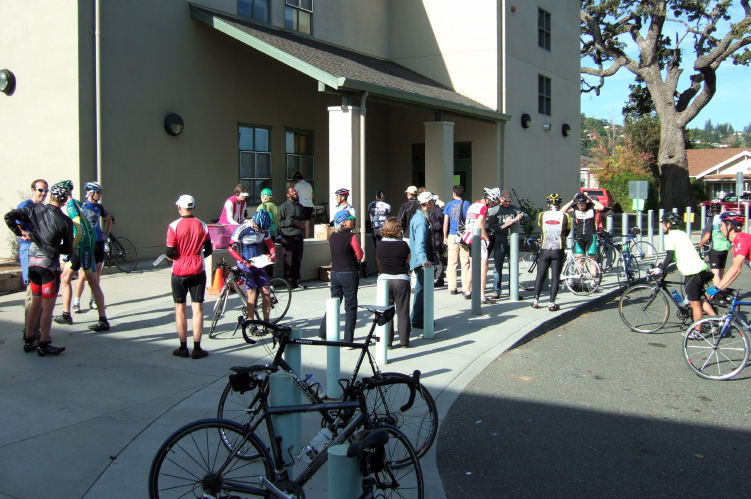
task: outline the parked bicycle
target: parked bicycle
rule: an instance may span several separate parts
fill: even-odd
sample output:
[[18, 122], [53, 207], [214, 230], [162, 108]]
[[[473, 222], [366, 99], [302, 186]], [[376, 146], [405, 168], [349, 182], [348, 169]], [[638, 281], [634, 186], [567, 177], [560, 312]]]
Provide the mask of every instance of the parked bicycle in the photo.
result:
[[747, 333], [751, 333], [751, 328], [738, 313], [738, 307], [742, 305], [751, 305], [751, 301], [747, 302], [739, 301], [739, 290], [727, 289], [712, 300], [711, 304], [722, 307], [729, 307], [728, 313], [721, 317], [706, 317], [690, 325], [686, 331], [683, 343], [683, 353], [689, 367], [694, 373], [703, 378], [713, 380], [725, 380], [735, 377], [744, 369], [749, 359], [749, 341]]
[[[571, 249], [567, 249], [565, 262], [561, 278], [572, 293], [582, 296], [591, 294], [597, 290], [601, 284], [602, 274], [601, 268], [594, 258], [586, 256], [581, 257], [574, 255]], [[521, 256], [519, 263], [519, 285], [521, 290], [529, 291], [534, 290], [536, 278], [536, 271], [541, 244], [541, 240], [534, 238], [529, 238], [525, 241], [532, 252]]]
[[[406, 437], [395, 426], [375, 425], [369, 417], [366, 393], [378, 388], [385, 380], [365, 379], [345, 388], [345, 402], [269, 407], [269, 375], [278, 369], [270, 366], [250, 366], [244, 369], [248, 389], [258, 393], [259, 419], [244, 425], [229, 420], [217, 419], [199, 420], [180, 428], [163, 443], [153, 461], [149, 476], [149, 494], [151, 498], [195, 497], [208, 498], [234, 498], [248, 495], [262, 497], [305, 498], [304, 486], [327, 461], [330, 447], [354, 440], [346, 450], [349, 457], [359, 456], [362, 478], [362, 498], [406, 497], [420, 499], [424, 497], [422, 472], [418, 458]], [[275, 427], [275, 416], [318, 411], [328, 423], [300, 456], [302, 463], [310, 461], [296, 477], [291, 478], [289, 465], [295, 461], [290, 452], [291, 442], [285, 442]], [[268, 447], [254, 431], [264, 421], [268, 437]]]
[[623, 287], [632, 285], [642, 277], [641, 268], [649, 268], [657, 264], [658, 254], [656, 249], [650, 242], [635, 239], [641, 234], [641, 229], [637, 227], [632, 227], [621, 243], [616, 241], [618, 237], [604, 230], [597, 235], [598, 239], [598, 246], [597, 259], [604, 271], [609, 271], [615, 266], [619, 284]]
[[[257, 341], [248, 336], [247, 331], [257, 336], [259, 341], [263, 341], [263, 335], [271, 334], [274, 346], [278, 345], [275, 355], [264, 341], [263, 345], [273, 358], [269, 366], [280, 369], [290, 374], [295, 384], [310, 402], [316, 404], [324, 402], [320, 386], [310, 385], [302, 379], [282, 357], [288, 344], [347, 347], [360, 348], [360, 355], [350, 378], [343, 380], [346, 387], [352, 386], [355, 382], [362, 364], [367, 356], [374, 379], [382, 381], [377, 388], [367, 391], [366, 396], [374, 424], [386, 423], [395, 426], [406, 435], [420, 458], [426, 454], [435, 440], [438, 424], [438, 412], [434, 401], [426, 387], [418, 383], [416, 387], [416, 397], [409, 410], [402, 410], [411, 393], [409, 384], [411, 377], [405, 374], [392, 372], [381, 372], [368, 346], [375, 343], [373, 337], [376, 325], [384, 325], [393, 319], [395, 307], [360, 306], [374, 315], [370, 331], [363, 343], [332, 342], [323, 340], [295, 339], [290, 337], [290, 328], [258, 321], [246, 321], [242, 327], [244, 339], [252, 344]], [[256, 419], [261, 411], [258, 402], [259, 393], [255, 391], [238, 391], [230, 381], [225, 388], [220, 398], [216, 417], [228, 419], [244, 424]]]
[[136, 249], [133, 243], [128, 239], [124, 237], [118, 237], [110, 232], [108, 241], [105, 242], [105, 265], [110, 266], [114, 265], [123, 272], [129, 273], [136, 269], [138, 262], [138, 257]]
[[[209, 338], [216, 338], [229, 332], [217, 330], [216, 327], [219, 319], [225, 312], [229, 296], [232, 292], [239, 297], [242, 303], [242, 316], [248, 317], [248, 299], [243, 285], [245, 277], [245, 272], [236, 266], [231, 266], [223, 261], [214, 265], [212, 276], [218, 268], [222, 271], [225, 281], [218, 298], [214, 305], [212, 321], [209, 332]], [[272, 278], [269, 285], [270, 299], [270, 308], [268, 322], [273, 324], [277, 323], [287, 314], [291, 301], [291, 288], [288, 282], [280, 278]], [[262, 293], [260, 289], [256, 294], [256, 302], [253, 315], [260, 320], [263, 319], [262, 302]], [[237, 333], [237, 326], [232, 333], [233, 337]]]
[[673, 289], [668, 290], [667, 284], [683, 286], [683, 282], [673, 281], [667, 281], [665, 273], [657, 278], [649, 275], [647, 283], [638, 284], [630, 286], [622, 295], [619, 302], [619, 314], [624, 323], [633, 331], [643, 333], [653, 333], [664, 327], [668, 320], [670, 313], [670, 299], [676, 306], [677, 310], [676, 314], [683, 327], [692, 319], [692, 311], [687, 299], [683, 297], [677, 290]]

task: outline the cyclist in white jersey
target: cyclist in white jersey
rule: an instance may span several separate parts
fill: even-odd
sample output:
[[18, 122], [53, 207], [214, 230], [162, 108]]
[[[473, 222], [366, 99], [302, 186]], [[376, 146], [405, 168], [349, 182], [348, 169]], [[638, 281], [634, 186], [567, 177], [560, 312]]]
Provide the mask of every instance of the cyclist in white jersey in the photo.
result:
[[537, 265], [537, 271], [532, 308], [539, 308], [538, 302], [543, 283], [547, 277], [548, 269], [551, 269], [552, 279], [550, 291], [550, 300], [548, 308], [551, 311], [557, 311], [561, 308], [555, 302], [559, 287], [560, 276], [565, 258], [565, 241], [570, 229], [571, 224], [569, 215], [559, 210], [562, 200], [558, 193], [552, 193], [547, 198], [549, 210], [538, 215], [538, 224], [541, 230], [542, 242]]

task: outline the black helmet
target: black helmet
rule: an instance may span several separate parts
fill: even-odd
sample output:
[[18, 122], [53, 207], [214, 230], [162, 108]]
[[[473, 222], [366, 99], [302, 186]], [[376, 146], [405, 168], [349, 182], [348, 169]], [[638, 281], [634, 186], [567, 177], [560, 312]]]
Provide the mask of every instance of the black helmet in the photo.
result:
[[710, 211], [711, 212], [717, 214], [721, 213], [722, 209], [722, 201], [719, 199], [715, 199], [711, 200], [709, 205]]
[[584, 203], [588, 202], [588, 198], [585, 194], [580, 192], [581, 193], [577, 193], [573, 200], [575, 205], [576, 204]]
[[740, 213], [740, 212], [733, 210], [722, 213], [720, 216], [720, 221], [730, 224], [733, 228], [737, 231], [741, 229], [745, 223], [745, 216]]
[[678, 227], [681, 221], [680, 217], [677, 213], [673, 212], [668, 212], [663, 215], [661, 219], [661, 223], [665, 223], [669, 225], [669, 229], [670, 228]]

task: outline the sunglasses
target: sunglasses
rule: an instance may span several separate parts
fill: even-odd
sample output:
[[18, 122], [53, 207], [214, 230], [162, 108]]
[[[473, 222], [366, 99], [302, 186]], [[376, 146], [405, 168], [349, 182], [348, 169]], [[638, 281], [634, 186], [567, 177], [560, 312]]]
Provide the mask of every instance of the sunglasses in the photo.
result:
[[35, 188], [34, 189], [34, 190], [40, 193], [45, 193], [45, 194], [49, 192], [49, 189]]

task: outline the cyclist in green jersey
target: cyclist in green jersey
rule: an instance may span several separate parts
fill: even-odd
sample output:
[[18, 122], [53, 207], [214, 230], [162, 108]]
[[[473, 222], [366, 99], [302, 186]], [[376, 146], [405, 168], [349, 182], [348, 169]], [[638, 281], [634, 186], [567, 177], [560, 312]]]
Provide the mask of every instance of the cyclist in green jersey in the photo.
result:
[[710, 202], [710, 213], [706, 218], [704, 231], [700, 246], [705, 245], [711, 238], [712, 242], [712, 248], [709, 253], [709, 265], [710, 269], [714, 275], [713, 280], [713, 285], [717, 286], [724, 276], [724, 270], [726, 265], [728, 253], [731, 247], [731, 242], [722, 234], [721, 227], [720, 215], [722, 208], [721, 200], [715, 199]]

